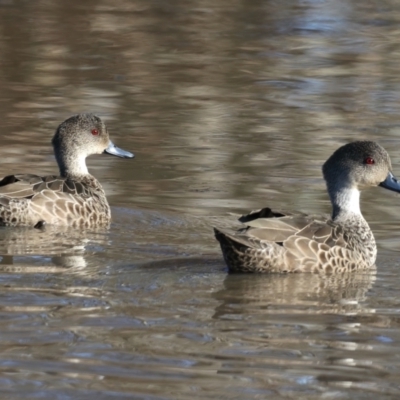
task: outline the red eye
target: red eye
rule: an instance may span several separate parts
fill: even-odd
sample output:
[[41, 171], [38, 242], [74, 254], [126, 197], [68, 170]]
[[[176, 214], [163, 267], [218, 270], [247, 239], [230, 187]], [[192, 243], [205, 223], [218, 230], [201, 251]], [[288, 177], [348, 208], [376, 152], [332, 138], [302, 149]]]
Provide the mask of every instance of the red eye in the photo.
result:
[[375, 162], [373, 158], [371, 157], [367, 157], [366, 159], [365, 157], [364, 163], [370, 165], [374, 164]]
[[94, 128], [94, 130], [93, 128], [91, 132], [93, 136], [94, 134], [95, 136], [99, 134], [99, 131], [98, 130]]

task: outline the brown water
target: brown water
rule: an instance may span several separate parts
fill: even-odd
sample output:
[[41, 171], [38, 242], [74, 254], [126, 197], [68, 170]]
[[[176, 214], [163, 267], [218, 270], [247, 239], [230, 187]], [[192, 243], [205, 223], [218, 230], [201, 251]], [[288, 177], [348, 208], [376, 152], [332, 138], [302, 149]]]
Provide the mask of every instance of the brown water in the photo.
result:
[[391, 154], [395, 173], [400, 176], [400, 4], [395, 1], [296, 1], [168, 0], [37, 1], [5, 0], [0, 2], [0, 114], [2, 119], [0, 176], [13, 172], [52, 174], [57, 170], [49, 141], [58, 123], [76, 112], [94, 112], [106, 120], [115, 144], [136, 154], [136, 160], [124, 160], [103, 156], [89, 158], [90, 171], [104, 184], [113, 212], [113, 225], [106, 231], [0, 229], [0, 397], [10, 399], [265, 399], [386, 399], [400, 396], [400, 276], [400, 198], [377, 187], [363, 195], [362, 208], [378, 239], [377, 273], [339, 277], [228, 275], [210, 226], [230, 224], [236, 218], [228, 212], [238, 213], [268, 205], [324, 213], [330, 210], [320, 171], [321, 163], [340, 145], [354, 139], [377, 139]]

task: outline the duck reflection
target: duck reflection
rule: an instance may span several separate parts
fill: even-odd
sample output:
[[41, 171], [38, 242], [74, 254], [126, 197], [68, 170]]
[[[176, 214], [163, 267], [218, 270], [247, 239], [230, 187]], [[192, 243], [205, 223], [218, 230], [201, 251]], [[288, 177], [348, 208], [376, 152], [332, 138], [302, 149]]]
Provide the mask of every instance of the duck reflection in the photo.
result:
[[295, 274], [282, 275], [278, 274], [264, 276], [249, 274], [229, 274], [224, 281], [223, 288], [213, 295], [220, 303], [213, 316], [214, 319], [223, 319], [235, 315], [255, 312], [260, 313], [263, 309], [267, 313], [275, 313], [274, 308], [283, 313], [283, 309], [290, 309], [295, 312], [308, 313], [355, 313], [364, 308], [362, 302], [366, 297], [367, 293], [372, 287], [376, 278], [376, 269], [367, 273], [350, 273], [342, 275]]
[[26, 227], [15, 227], [11, 228], [5, 227], [0, 227], [0, 265], [6, 265], [8, 266], [16, 264], [21, 265], [21, 262], [26, 265], [49, 264], [66, 269], [74, 268], [78, 270], [86, 268], [87, 263], [84, 257], [88, 247], [95, 244], [100, 249], [107, 244], [107, 228], [100, 228], [88, 231], [84, 230], [77, 230], [70, 227], [54, 226], [47, 226], [42, 229], [37, 229]]

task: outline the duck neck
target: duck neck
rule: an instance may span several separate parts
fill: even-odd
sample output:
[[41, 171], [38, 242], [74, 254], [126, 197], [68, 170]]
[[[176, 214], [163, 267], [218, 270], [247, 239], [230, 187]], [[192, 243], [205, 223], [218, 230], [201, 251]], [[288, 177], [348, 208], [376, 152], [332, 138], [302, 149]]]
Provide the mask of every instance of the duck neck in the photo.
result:
[[351, 216], [363, 219], [360, 208], [360, 191], [355, 187], [346, 187], [339, 190], [328, 190], [332, 204], [333, 209], [332, 212], [332, 220], [336, 222], [342, 220], [342, 219], [347, 220]]
[[56, 157], [59, 167], [60, 175], [65, 178], [67, 177], [72, 178], [80, 178], [90, 175], [86, 165], [86, 156], [84, 155], [77, 156], [73, 156], [66, 154], [62, 154], [57, 156]]

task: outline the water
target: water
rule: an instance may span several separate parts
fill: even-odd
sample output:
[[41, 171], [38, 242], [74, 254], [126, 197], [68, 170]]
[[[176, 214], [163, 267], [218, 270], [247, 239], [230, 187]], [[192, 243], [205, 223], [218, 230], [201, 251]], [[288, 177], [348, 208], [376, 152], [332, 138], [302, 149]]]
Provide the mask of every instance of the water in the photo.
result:
[[88, 160], [89, 170], [102, 182], [112, 207], [113, 223], [109, 230], [82, 231], [69, 229], [0, 229], [0, 392], [3, 399], [62, 399], [258, 399], [271, 398], [314, 399], [397, 399], [400, 393], [398, 378], [400, 371], [399, 197], [376, 187], [362, 195], [362, 209], [378, 240], [377, 271], [340, 277], [228, 275], [212, 231], [212, 225], [227, 226], [235, 221], [234, 214], [266, 206], [324, 213], [330, 212], [320, 168], [324, 160], [339, 146], [354, 139], [378, 140], [391, 154], [395, 174], [400, 175], [400, 82], [398, 77], [400, 4], [391, 0], [375, 1], [179, 1], [117, 0], [59, 2], [6, 0], [0, 2], [0, 113], [2, 117], [0, 177], [12, 172], [52, 174], [57, 170], [49, 141], [58, 123], [76, 112], [94, 112], [106, 120], [113, 142], [137, 155], [133, 161], [98, 155]]

